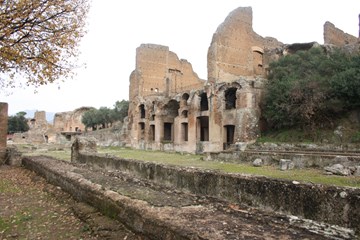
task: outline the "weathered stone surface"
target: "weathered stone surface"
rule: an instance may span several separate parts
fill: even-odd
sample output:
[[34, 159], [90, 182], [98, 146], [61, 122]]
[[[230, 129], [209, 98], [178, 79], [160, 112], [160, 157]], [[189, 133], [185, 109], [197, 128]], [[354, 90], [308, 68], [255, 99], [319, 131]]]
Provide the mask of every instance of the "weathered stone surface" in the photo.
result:
[[[222, 189], [220, 195], [224, 197], [232, 197], [226, 191], [240, 186], [247, 187], [252, 184], [269, 187], [281, 183], [274, 180], [271, 185], [261, 178], [246, 178], [216, 174], [210, 171], [201, 171], [194, 169], [188, 169], [169, 167], [148, 163], [134, 161], [117, 163], [111, 161], [116, 159], [102, 159], [100, 164], [104, 166], [99, 169], [96, 165], [80, 164], [71, 164], [41, 157], [25, 158], [23, 162], [26, 167], [46, 177], [48, 181], [59, 185], [65, 190], [69, 192], [77, 199], [91, 204], [103, 212], [123, 222], [135, 232], [145, 235], [151, 239], [231, 239], [254, 238], [279, 239], [279, 235], [285, 239], [316, 239], [339, 238], [350, 239], [355, 237], [354, 230], [340, 227], [327, 223], [318, 222], [274, 212], [270, 214], [259, 209], [234, 202], [217, 201], [214, 197], [208, 198], [203, 190], [213, 191]], [[317, 192], [316, 187], [299, 184], [295, 185], [282, 182], [275, 193], [278, 200], [290, 187], [294, 193], [297, 189], [302, 192], [296, 197], [306, 197], [311, 207], [309, 211], [314, 212], [317, 207], [313, 201], [311, 192], [322, 194], [329, 192], [332, 199], [337, 194], [331, 189]], [[175, 189], [170, 186], [173, 181], [188, 187], [194, 194], [183, 193], [179, 188]], [[347, 192], [348, 198], [335, 199], [342, 207], [343, 202], [349, 202], [354, 193], [347, 190], [338, 190]], [[217, 175], [221, 183], [225, 183], [226, 189], [221, 186], [216, 190], [212, 185]], [[331, 199], [327, 200], [319, 196], [315, 200], [327, 205]], [[232, 181], [228, 177], [238, 179], [238, 184], [232, 185]], [[293, 207], [299, 207], [302, 202], [298, 199]], [[115, 170], [108, 167], [114, 163], [118, 166]], [[205, 181], [200, 178], [203, 174], [209, 180]], [[353, 210], [353, 204], [349, 204], [348, 211]], [[292, 201], [292, 197], [288, 195], [286, 202]], [[262, 199], [268, 203], [271, 198], [267, 197]], [[332, 217], [328, 221], [341, 220]], [[164, 177], [164, 181], [159, 180], [160, 174]], [[320, 209], [327, 210], [326, 206], [321, 206]], [[176, 180], [176, 178], [181, 177], [181, 181]], [[271, 192], [275, 189], [267, 189]], [[242, 196], [246, 192], [240, 192]], [[306, 229], [310, 228], [311, 232]]]
[[282, 46], [282, 43], [273, 38], [264, 38], [255, 33], [252, 28], [252, 11], [251, 7], [239, 7], [230, 13], [222, 24], [217, 29], [213, 36], [211, 44], [208, 51], [208, 81], [213, 83], [218, 82], [230, 82], [239, 78], [240, 76], [253, 78], [256, 76], [265, 76], [265, 64], [263, 61], [264, 48], [274, 48]]
[[356, 176], [360, 176], [360, 166], [356, 166], [355, 169], [355, 171], [353, 175]]
[[81, 120], [83, 113], [91, 109], [90, 107], [83, 107], [76, 109], [73, 111], [56, 113], [54, 117], [54, 127], [55, 131], [59, 133], [62, 132], [70, 132], [85, 131], [85, 126], [82, 122]]
[[136, 68], [130, 76], [129, 99], [132, 100], [136, 97], [141, 96], [147, 96], [159, 94], [168, 95], [174, 94], [192, 89], [196, 89], [204, 85], [204, 81], [200, 79], [194, 71], [191, 64], [186, 60], [182, 59], [180, 60], [177, 55], [169, 50], [169, 47], [155, 44], [143, 44], [136, 49]]
[[286, 170], [290, 170], [294, 168], [295, 166], [292, 160], [286, 159], [280, 159], [279, 165], [280, 169], [281, 170], [285, 171]]
[[21, 151], [20, 153], [15, 145], [11, 145], [13, 146], [8, 146], [6, 150], [6, 161], [5, 163], [12, 166], [21, 166], [21, 162], [22, 156]]
[[71, 160], [72, 162], [76, 162], [78, 160], [79, 156], [79, 154], [83, 152], [90, 153], [97, 153], [97, 143], [95, 138], [91, 137], [83, 137], [77, 136], [71, 146]]
[[358, 38], [347, 33], [346, 33], [340, 29], [336, 28], [335, 25], [330, 22], [327, 21], [324, 25], [324, 43], [327, 44], [332, 44], [338, 46], [342, 46], [348, 44], [354, 44], [359, 42], [359, 40]]
[[263, 160], [261, 158], [257, 158], [253, 161], [252, 165], [253, 163], [253, 166], [260, 167], [263, 165]]
[[350, 169], [345, 167], [344, 165], [340, 164], [334, 164], [334, 165], [327, 167], [324, 168], [325, 171], [336, 175], [348, 176], [352, 174], [351, 173]]

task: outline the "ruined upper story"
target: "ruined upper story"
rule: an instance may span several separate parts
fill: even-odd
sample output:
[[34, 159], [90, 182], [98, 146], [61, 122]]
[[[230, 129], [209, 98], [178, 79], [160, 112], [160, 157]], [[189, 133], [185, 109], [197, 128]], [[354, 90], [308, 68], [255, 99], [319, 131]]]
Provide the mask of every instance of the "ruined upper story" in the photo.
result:
[[250, 79], [254, 79], [258, 76], [263, 77], [266, 75], [266, 62], [264, 62], [264, 52], [269, 48], [275, 48], [283, 46], [283, 44], [274, 38], [264, 38], [253, 31], [252, 24], [252, 7], [239, 7], [231, 12], [226, 18], [224, 22], [220, 24], [213, 36], [208, 52], [207, 61], [208, 59], [208, 81], [212, 83], [225, 82], [230, 82], [239, 79], [239, 77], [245, 77]]
[[356, 44], [360, 42], [358, 38], [345, 32], [340, 29], [335, 27], [335, 25], [330, 22], [327, 21], [324, 25], [324, 44], [330, 44], [338, 46], [343, 46], [347, 44]]
[[85, 126], [82, 122], [82, 117], [85, 112], [90, 110], [92, 108], [88, 107], [82, 107], [73, 111], [56, 113], [54, 117], [54, 124], [53, 124], [55, 132], [72, 132], [85, 131]]
[[205, 81], [200, 79], [197, 74], [193, 70], [192, 66], [188, 61], [183, 59], [179, 59], [175, 53], [169, 50], [169, 47], [155, 44], [143, 44], [136, 49], [136, 69], [131, 73], [130, 80], [129, 97], [131, 101], [135, 97], [140, 96], [144, 97], [154, 95], [172, 95], [187, 90], [202, 87]]

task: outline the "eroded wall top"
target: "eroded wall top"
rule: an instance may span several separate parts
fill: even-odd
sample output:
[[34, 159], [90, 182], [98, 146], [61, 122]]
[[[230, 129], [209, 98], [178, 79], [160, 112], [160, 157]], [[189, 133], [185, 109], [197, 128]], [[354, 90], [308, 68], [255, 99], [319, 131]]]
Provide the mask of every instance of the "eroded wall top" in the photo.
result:
[[213, 36], [211, 44], [208, 51], [208, 80], [211, 82], [228, 82], [236, 80], [240, 77], [246, 77], [263, 76], [265, 73], [264, 69], [263, 56], [264, 50], [265, 48], [281, 46], [282, 43], [273, 38], [264, 38], [254, 32], [252, 28], [252, 7], [240, 7], [231, 12], [224, 21], [217, 29]]
[[143, 44], [136, 49], [136, 68], [132, 73], [130, 77], [130, 90], [129, 94], [130, 100], [137, 96], [145, 96], [161, 94], [175, 94], [185, 90], [202, 86], [203, 82], [193, 70], [192, 66], [187, 60], [179, 59], [177, 55], [169, 50], [170, 47], [153, 44]]
[[338, 46], [342, 46], [346, 44], [354, 44], [358, 42], [360, 40], [354, 36], [350, 35], [351, 34], [346, 33], [340, 29], [336, 28], [335, 25], [330, 22], [327, 21], [324, 25], [324, 44], [332, 44]]

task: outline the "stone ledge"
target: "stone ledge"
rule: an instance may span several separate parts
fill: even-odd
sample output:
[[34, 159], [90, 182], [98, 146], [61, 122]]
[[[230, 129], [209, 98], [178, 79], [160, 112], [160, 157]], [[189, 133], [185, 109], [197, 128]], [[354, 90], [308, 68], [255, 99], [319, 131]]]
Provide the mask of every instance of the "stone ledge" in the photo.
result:
[[[43, 176], [50, 182], [59, 186], [66, 191], [72, 194], [76, 199], [89, 203], [107, 215], [119, 220], [133, 231], [144, 235], [151, 239], [237, 239], [241, 236], [246, 238], [263, 237], [270, 239], [277, 239], [281, 236], [286, 239], [327, 239], [328, 233], [333, 232], [332, 236], [350, 239], [355, 236], [352, 230], [345, 230], [321, 223], [317, 229], [322, 231], [313, 233], [294, 223], [300, 223], [294, 217], [268, 213], [226, 202], [220, 202], [212, 198], [202, 197], [183, 193], [184, 198], [195, 198], [195, 202], [186, 206], [156, 206], [146, 201], [133, 198], [131, 194], [126, 196], [114, 189], [118, 185], [113, 183], [117, 178], [108, 174], [109, 170], [96, 171], [87, 165], [72, 164], [46, 157], [25, 157], [22, 164], [27, 168], [34, 171]], [[146, 185], [151, 183], [142, 182], [139, 186]], [[324, 229], [330, 230], [325, 234]]]

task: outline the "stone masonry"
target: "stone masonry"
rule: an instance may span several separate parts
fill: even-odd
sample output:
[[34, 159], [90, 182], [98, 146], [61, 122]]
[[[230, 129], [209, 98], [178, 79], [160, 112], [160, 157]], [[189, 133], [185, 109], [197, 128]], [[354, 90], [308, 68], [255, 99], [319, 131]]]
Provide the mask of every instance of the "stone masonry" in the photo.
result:
[[[230, 13], [219, 26], [214, 34], [208, 50], [208, 77], [207, 81], [199, 79], [197, 75], [193, 70], [190, 63], [185, 60], [179, 60], [176, 54], [170, 51], [168, 47], [154, 44], [143, 44], [136, 49], [136, 66], [130, 77], [129, 102], [128, 120], [124, 123], [127, 128], [127, 135], [126, 144], [133, 148], [197, 153], [241, 150], [249, 143], [254, 142], [258, 136], [261, 126], [260, 104], [268, 72], [269, 63], [287, 54], [320, 46], [317, 42], [286, 45], [273, 38], [260, 36], [252, 29], [252, 7], [239, 7]], [[326, 22], [324, 29], [325, 44], [340, 46], [351, 44], [356, 47], [358, 39], [337, 29], [333, 24]]]
[[347, 33], [346, 33], [340, 29], [336, 28], [335, 25], [330, 22], [327, 21], [324, 25], [324, 44], [332, 44], [338, 46], [342, 46], [346, 44], [355, 44], [359, 42], [359, 38], [358, 38]]
[[178, 57], [165, 46], [146, 44], [141, 45], [136, 52], [136, 68], [130, 76], [130, 101], [128, 125], [129, 134], [128, 144], [133, 147], [143, 149], [164, 150], [197, 153], [239, 149], [245, 144], [254, 141], [258, 136], [259, 128], [258, 124], [260, 113], [259, 104], [262, 90], [265, 80], [267, 62], [264, 62], [263, 55], [267, 49], [281, 47], [282, 43], [273, 38], [264, 38], [256, 34], [252, 28], [252, 8], [238, 8], [232, 12], [218, 28], [212, 39], [208, 54], [208, 82], [199, 79], [189, 63], [185, 60], [178, 60]]

